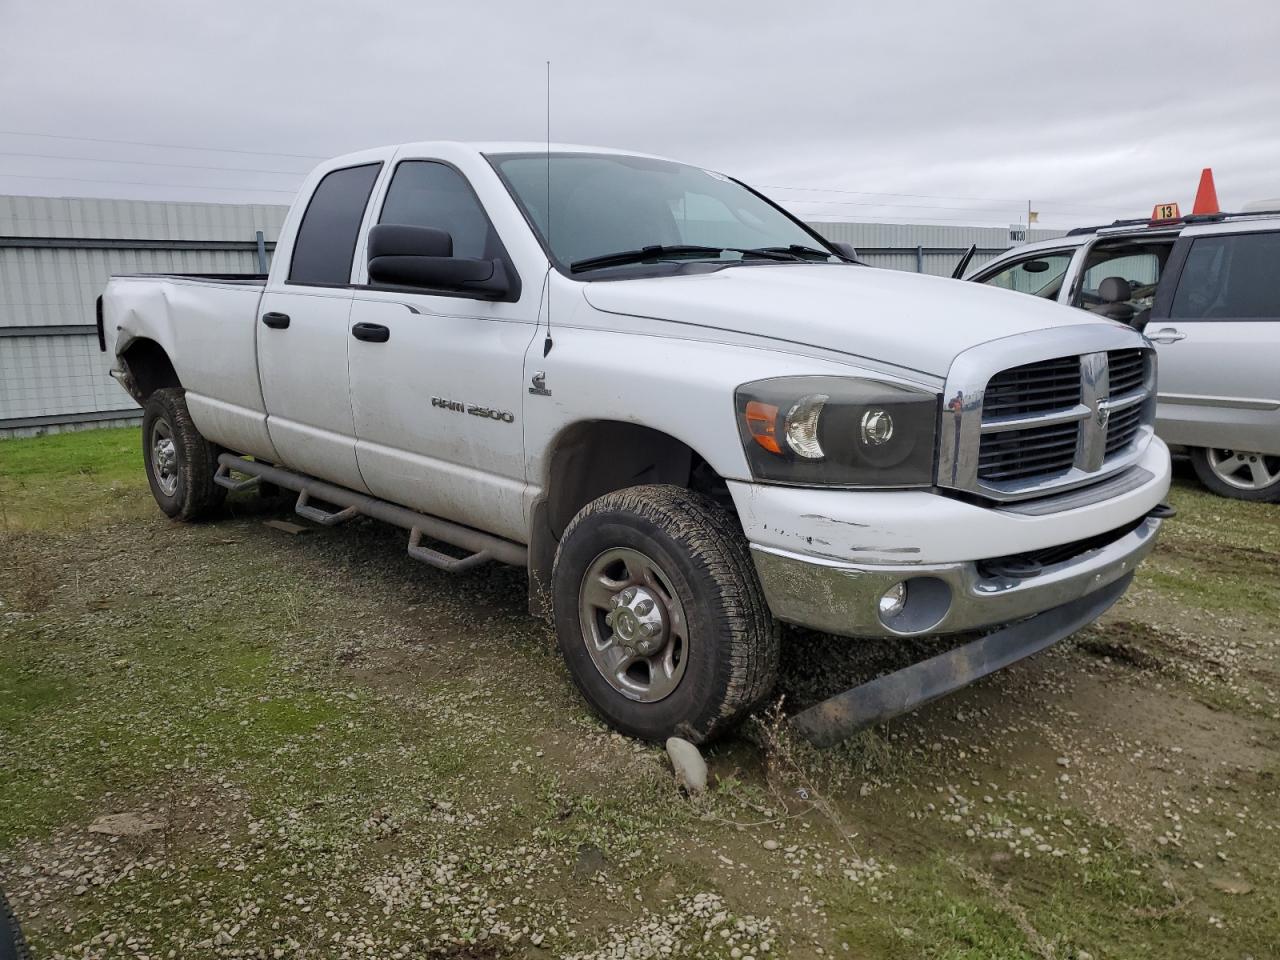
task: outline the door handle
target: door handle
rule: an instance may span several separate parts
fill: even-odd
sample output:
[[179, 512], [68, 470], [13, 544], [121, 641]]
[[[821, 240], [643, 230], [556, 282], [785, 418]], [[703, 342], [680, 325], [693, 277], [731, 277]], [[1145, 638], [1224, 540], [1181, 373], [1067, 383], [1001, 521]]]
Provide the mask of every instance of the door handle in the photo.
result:
[[355, 324], [351, 329], [352, 335], [358, 340], [375, 343], [381, 343], [389, 341], [390, 331], [388, 327], [378, 324], [362, 322]]
[[1168, 327], [1156, 331], [1147, 337], [1155, 343], [1169, 344], [1186, 339], [1186, 334], [1174, 328]]
[[267, 327], [275, 329], [287, 329], [290, 325], [290, 318], [287, 314], [276, 312], [268, 312], [261, 317], [262, 321]]

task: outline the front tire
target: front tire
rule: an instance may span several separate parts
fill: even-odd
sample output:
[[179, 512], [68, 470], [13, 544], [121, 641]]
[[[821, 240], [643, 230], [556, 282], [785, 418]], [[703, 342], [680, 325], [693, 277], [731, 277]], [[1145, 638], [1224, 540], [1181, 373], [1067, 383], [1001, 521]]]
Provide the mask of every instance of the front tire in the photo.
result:
[[571, 522], [559, 544], [553, 569], [552, 599], [559, 646], [574, 681], [592, 708], [615, 729], [644, 740], [660, 740], [676, 734], [699, 744], [728, 731], [770, 694], [777, 676], [780, 631], [764, 600], [745, 539], [734, 515], [708, 497], [676, 486], [646, 485], [609, 493], [587, 505]]
[[1242, 500], [1268, 502], [1280, 501], [1280, 456], [1230, 449], [1208, 448], [1190, 448], [1189, 453], [1196, 475], [1208, 489], [1221, 496]]
[[192, 521], [207, 518], [219, 509], [225, 499], [226, 489], [213, 482], [217, 467], [217, 448], [200, 434], [190, 417], [182, 388], [162, 388], [153, 392], [144, 405], [142, 443], [148, 481], [154, 497], [164, 513], [175, 520]]

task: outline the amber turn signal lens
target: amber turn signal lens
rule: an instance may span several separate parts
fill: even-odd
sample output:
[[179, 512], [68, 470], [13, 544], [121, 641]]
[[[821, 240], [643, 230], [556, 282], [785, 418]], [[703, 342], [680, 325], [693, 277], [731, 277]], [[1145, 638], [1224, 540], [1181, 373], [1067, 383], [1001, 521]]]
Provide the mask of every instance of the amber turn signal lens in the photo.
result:
[[749, 433], [760, 446], [771, 453], [781, 455], [783, 451], [779, 445], [776, 434], [779, 410], [776, 406], [757, 401], [750, 401], [746, 404], [744, 415]]

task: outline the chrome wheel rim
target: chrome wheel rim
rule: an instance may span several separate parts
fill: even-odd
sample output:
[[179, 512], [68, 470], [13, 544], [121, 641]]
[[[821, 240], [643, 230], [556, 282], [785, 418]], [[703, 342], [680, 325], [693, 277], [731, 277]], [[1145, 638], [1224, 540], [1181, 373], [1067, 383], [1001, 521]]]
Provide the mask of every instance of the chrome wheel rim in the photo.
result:
[[1216, 477], [1232, 487], [1244, 490], [1255, 490], [1267, 487], [1280, 481], [1280, 457], [1253, 452], [1228, 449], [1208, 449], [1207, 454], [1208, 464]]
[[152, 473], [161, 492], [168, 497], [175, 496], [178, 484], [178, 463], [176, 447], [171, 426], [165, 418], [157, 418], [152, 425], [149, 445]]
[[583, 638], [595, 667], [614, 690], [637, 702], [656, 702], [671, 694], [682, 680], [688, 660], [687, 623], [684, 610], [669, 580], [658, 564], [641, 552], [630, 548], [613, 548], [600, 553], [588, 567], [580, 588], [579, 614]]

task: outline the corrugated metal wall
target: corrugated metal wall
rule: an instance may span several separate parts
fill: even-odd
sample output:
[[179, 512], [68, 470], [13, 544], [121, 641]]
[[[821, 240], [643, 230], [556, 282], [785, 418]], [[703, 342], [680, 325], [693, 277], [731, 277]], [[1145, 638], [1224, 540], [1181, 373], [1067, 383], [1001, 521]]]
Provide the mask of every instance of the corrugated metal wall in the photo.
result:
[[28, 434], [75, 425], [134, 419], [139, 413], [133, 401], [107, 374], [111, 360], [97, 349], [93, 304], [112, 274], [160, 272], [257, 272], [256, 232], [262, 230], [266, 242], [274, 244], [287, 208], [263, 205], [237, 205], [59, 198], [0, 197], [0, 435]]
[[[117, 422], [138, 416], [136, 405], [107, 374], [110, 359], [97, 350], [93, 305], [111, 274], [159, 272], [257, 272], [255, 236], [260, 229], [273, 245], [288, 209], [282, 206], [0, 196], [0, 436], [31, 433], [99, 422]], [[983, 262], [1011, 245], [1008, 229], [959, 226], [817, 222], [812, 224], [824, 237], [853, 244], [868, 264], [893, 269], [949, 276], [963, 250], [977, 242], [976, 262]], [[1061, 235], [1052, 231], [1031, 231], [1031, 240]]]
[[[816, 221], [809, 224], [828, 240], [848, 242], [857, 248], [861, 259], [874, 266], [949, 277], [963, 253], [974, 243], [978, 246], [971, 267], [985, 262], [1012, 246], [1009, 228], [938, 225], [858, 223]], [[1062, 236], [1062, 231], [1030, 230], [1028, 242]]]

